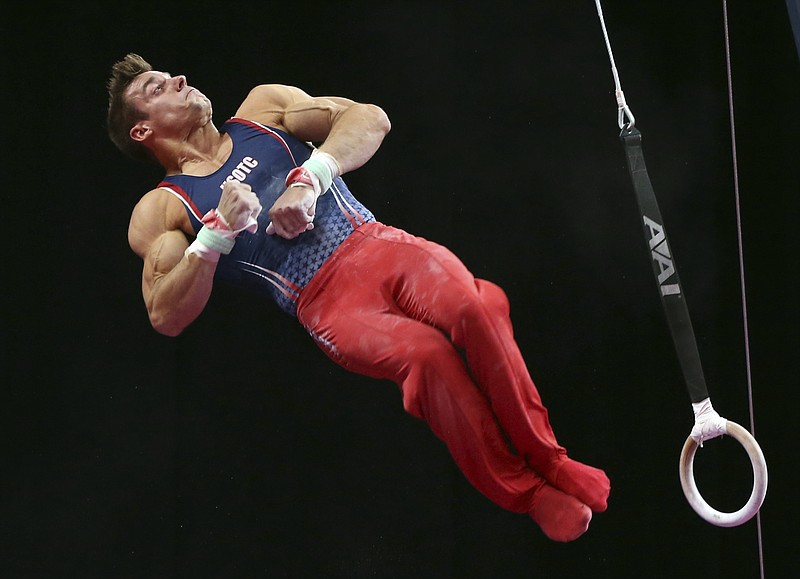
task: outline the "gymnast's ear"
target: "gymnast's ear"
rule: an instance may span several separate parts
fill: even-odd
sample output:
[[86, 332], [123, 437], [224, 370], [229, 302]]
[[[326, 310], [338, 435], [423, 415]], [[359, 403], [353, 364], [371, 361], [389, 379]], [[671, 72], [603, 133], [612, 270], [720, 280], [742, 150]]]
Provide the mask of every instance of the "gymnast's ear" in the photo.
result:
[[149, 135], [152, 131], [147, 122], [143, 120], [136, 123], [131, 129], [129, 133], [131, 139], [137, 142], [143, 142]]

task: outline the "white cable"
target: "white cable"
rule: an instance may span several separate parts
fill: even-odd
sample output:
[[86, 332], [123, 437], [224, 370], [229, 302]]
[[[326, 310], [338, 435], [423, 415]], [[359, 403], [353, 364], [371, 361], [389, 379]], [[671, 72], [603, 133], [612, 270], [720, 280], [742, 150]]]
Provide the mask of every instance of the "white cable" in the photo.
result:
[[[618, 124], [620, 129], [626, 128], [631, 129], [635, 127], [635, 117], [626, 102], [624, 94], [622, 90], [619, 75], [617, 70], [609, 37], [606, 27], [600, 0], [595, 0], [597, 10], [601, 25], [602, 30], [608, 53], [615, 85], [615, 92], [618, 108]], [[626, 122], [626, 116], [629, 120]]]
[[[736, 215], [738, 251], [740, 275], [745, 355], [745, 363], [750, 421], [750, 433], [755, 437], [755, 428], [749, 331], [744, 262], [743, 240], [740, 195], [738, 172], [737, 142], [736, 137], [733, 95], [732, 70], [727, 0], [723, 0], [723, 15], [726, 67], [731, 136], [734, 188]], [[760, 571], [760, 578], [765, 579], [762, 527], [760, 509], [756, 516]]]

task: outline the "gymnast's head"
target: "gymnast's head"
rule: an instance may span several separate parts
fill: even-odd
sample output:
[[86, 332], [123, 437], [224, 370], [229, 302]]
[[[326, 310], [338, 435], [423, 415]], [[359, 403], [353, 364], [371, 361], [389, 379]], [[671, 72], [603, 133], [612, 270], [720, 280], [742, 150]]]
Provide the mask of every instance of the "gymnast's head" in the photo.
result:
[[111, 141], [126, 155], [138, 160], [157, 161], [153, 149], [162, 137], [169, 137], [201, 125], [211, 122], [212, 109], [210, 101], [199, 91], [188, 85], [185, 76], [172, 76], [168, 73], [157, 71], [142, 57], [130, 52], [121, 61], [114, 63], [107, 85], [108, 92], [107, 129]]

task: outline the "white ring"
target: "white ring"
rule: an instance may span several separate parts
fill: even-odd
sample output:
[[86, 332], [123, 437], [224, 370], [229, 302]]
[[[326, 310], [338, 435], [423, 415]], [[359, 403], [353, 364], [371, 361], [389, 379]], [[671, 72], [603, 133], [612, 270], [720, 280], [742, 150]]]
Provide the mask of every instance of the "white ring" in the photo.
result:
[[697, 488], [694, 477], [693, 467], [694, 455], [699, 445], [690, 436], [685, 442], [680, 459], [680, 480], [683, 491], [690, 505], [701, 518], [714, 525], [724, 527], [731, 527], [740, 525], [746, 522], [756, 514], [763, 503], [766, 494], [768, 477], [766, 463], [760, 447], [754, 438], [746, 429], [728, 419], [726, 429], [728, 434], [738, 441], [746, 451], [752, 463], [754, 480], [753, 490], [747, 503], [740, 510], [730, 513], [720, 512], [711, 507], [703, 498]]

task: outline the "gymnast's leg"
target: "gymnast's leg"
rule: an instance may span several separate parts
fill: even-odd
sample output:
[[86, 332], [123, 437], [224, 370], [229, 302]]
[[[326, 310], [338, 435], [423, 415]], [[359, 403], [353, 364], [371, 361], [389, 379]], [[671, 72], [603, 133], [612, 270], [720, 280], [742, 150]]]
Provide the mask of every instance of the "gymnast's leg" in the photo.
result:
[[439, 330], [407, 317], [385, 300], [381, 294], [363, 291], [365, 286], [349, 275], [350, 284], [336, 284], [336, 290], [320, 292], [308, 302], [302, 300], [298, 313], [300, 319], [330, 357], [349, 370], [377, 378], [393, 379], [400, 385], [405, 408], [411, 414], [427, 421], [433, 432], [444, 441], [460, 469], [473, 486], [498, 505], [515, 512], [528, 512], [548, 537], [557, 541], [572, 541], [585, 532], [591, 519], [591, 510], [577, 499], [551, 486], [530, 468], [521, 457], [511, 452], [484, 395], [473, 384], [461, 358], [447, 338]]
[[565, 449], [559, 445], [550, 425], [549, 417], [514, 339], [506, 296], [498, 286], [482, 280], [476, 280], [457, 257], [444, 247], [393, 228], [370, 224], [364, 233], [368, 242], [361, 245], [353, 263], [360, 263], [373, 277], [382, 279], [381, 296], [390, 296], [399, 313], [422, 322], [443, 332], [459, 352], [465, 354], [472, 381], [487, 398], [491, 411], [518, 451], [530, 465], [552, 485], [577, 498], [597, 512], [606, 510], [610, 484], [603, 471], [567, 458]]
[[[568, 458], [565, 449], [558, 444], [549, 422], [548, 413], [531, 378], [513, 335], [507, 298], [499, 287], [484, 280], [474, 280], [470, 274], [455, 295], [456, 301], [463, 305], [456, 311], [446, 308], [433, 308], [443, 314], [436, 322], [448, 332], [454, 345], [465, 352], [472, 375], [491, 401], [493, 411], [503, 428], [509, 435], [517, 451], [521, 453], [532, 467], [554, 486], [578, 498], [595, 511], [600, 512], [606, 510], [610, 484], [603, 471]], [[460, 268], [456, 265], [448, 270], [461, 277]]]

